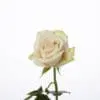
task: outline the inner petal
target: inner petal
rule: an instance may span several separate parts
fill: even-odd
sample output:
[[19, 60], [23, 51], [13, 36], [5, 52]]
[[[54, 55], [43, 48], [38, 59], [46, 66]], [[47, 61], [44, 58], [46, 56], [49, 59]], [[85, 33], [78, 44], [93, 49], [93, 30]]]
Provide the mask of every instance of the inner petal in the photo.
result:
[[54, 49], [54, 45], [52, 41], [49, 39], [44, 39], [41, 43], [41, 51], [40, 49], [41, 53], [41, 55], [43, 58], [47, 58], [45, 57], [50, 54]]

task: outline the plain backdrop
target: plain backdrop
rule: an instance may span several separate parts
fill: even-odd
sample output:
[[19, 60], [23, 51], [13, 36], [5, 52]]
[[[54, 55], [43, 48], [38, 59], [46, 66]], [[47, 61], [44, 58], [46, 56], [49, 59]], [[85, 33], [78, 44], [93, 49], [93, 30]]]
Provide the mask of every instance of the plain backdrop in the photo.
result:
[[[99, 34], [100, 34], [97, 30], [98, 26], [97, 27], [97, 22], [100, 22], [100, 20], [96, 18], [98, 17], [99, 19], [99, 4], [100, 3], [95, 0], [0, 0], [0, 100], [24, 100], [26, 93], [34, 89], [36, 89], [41, 85], [45, 88], [53, 78], [52, 71], [52, 69], [46, 74], [41, 78], [40, 77], [42, 69], [42, 68], [37, 66], [32, 62], [28, 60], [28, 56], [33, 50], [33, 45], [35, 40], [36, 34], [38, 31], [46, 29], [60, 29], [65, 31], [68, 36], [69, 42], [69, 46], [71, 47], [75, 46], [76, 47], [75, 56], [75, 61], [66, 65], [61, 68], [61, 75], [57, 75], [57, 78], [60, 90], [65, 90], [70, 91], [73, 93], [71, 95], [65, 94], [60, 97], [59, 96], [59, 100], [100, 100], [100, 65], [99, 61], [100, 57], [99, 45], [100, 39]], [[50, 94], [51, 100], [54, 100], [54, 97]]]

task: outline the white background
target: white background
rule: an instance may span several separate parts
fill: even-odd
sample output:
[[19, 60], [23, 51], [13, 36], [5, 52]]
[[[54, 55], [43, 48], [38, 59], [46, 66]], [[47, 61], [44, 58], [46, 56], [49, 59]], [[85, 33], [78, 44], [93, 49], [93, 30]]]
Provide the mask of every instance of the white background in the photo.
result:
[[[45, 88], [52, 79], [52, 70], [41, 78], [40, 77], [40, 73], [41, 75], [42, 68], [38, 67], [28, 60], [28, 55], [32, 52], [33, 48], [33, 44], [35, 40], [36, 32], [41, 30], [44, 29], [61, 29], [65, 31], [68, 35], [69, 39], [69, 43], [70, 47], [75, 46], [76, 48], [75, 56], [75, 60], [74, 62], [64, 66], [61, 70], [61, 76], [58, 75], [58, 79], [59, 87], [62, 90], [67, 90], [72, 92], [72, 94], [70, 95], [64, 95], [59, 98], [59, 100], [100, 100], [100, 65], [99, 61], [100, 57], [99, 52], [100, 54], [99, 44], [100, 40], [99, 37], [99, 33], [96, 28], [98, 27], [97, 24], [100, 20], [97, 20], [97, 16], [99, 19], [99, 5], [97, 1], [95, 0], [0, 0], [0, 100], [24, 100], [26, 93], [33, 89], [36, 89], [42, 84]], [[50, 97], [54, 100], [52, 96], [50, 94]]]

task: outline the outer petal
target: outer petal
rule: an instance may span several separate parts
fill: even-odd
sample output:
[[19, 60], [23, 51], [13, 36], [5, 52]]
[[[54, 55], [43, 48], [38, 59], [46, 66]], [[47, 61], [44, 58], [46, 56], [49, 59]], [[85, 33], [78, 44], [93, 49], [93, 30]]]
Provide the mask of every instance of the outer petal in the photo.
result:
[[29, 60], [33, 60], [34, 56], [34, 53], [31, 53], [28, 57]]
[[56, 30], [53, 32], [63, 40], [66, 42], [68, 41], [68, 37], [67, 36], [63, 31], [59, 30]]
[[59, 67], [70, 62], [74, 60], [74, 57], [75, 47], [71, 48], [69, 48], [68, 51], [64, 52], [64, 53], [61, 60], [57, 66], [58, 67]]
[[66, 61], [68, 62], [73, 60], [75, 49], [75, 47], [71, 48], [70, 49], [69, 47], [67, 56]]
[[35, 43], [34, 47], [35, 51], [38, 51], [39, 50], [41, 41], [45, 39], [43, 38], [50, 37], [54, 37], [54, 35], [52, 31], [46, 30], [42, 30], [44, 31], [39, 31], [37, 34]]
[[38, 54], [34, 52], [30, 54], [28, 58], [30, 60], [34, 61], [35, 64], [39, 66], [42, 66], [46, 68], [49, 68], [50, 66], [45, 64], [41, 62], [40, 62], [39, 58], [40, 59]]

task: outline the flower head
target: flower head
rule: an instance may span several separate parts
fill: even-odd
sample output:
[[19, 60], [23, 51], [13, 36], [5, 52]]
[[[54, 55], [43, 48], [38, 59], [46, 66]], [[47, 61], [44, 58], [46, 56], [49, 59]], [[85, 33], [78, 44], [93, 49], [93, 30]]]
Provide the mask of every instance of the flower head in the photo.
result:
[[54, 67], [58, 67], [67, 63], [73, 60], [74, 52], [74, 46], [73, 48], [69, 48], [68, 43], [68, 37], [63, 31], [57, 30], [52, 31], [50, 30], [44, 30], [39, 32], [38, 31], [34, 47], [34, 51], [29, 57], [29, 59], [34, 61], [35, 63], [36, 64], [40, 66], [42, 66], [46, 68]]

